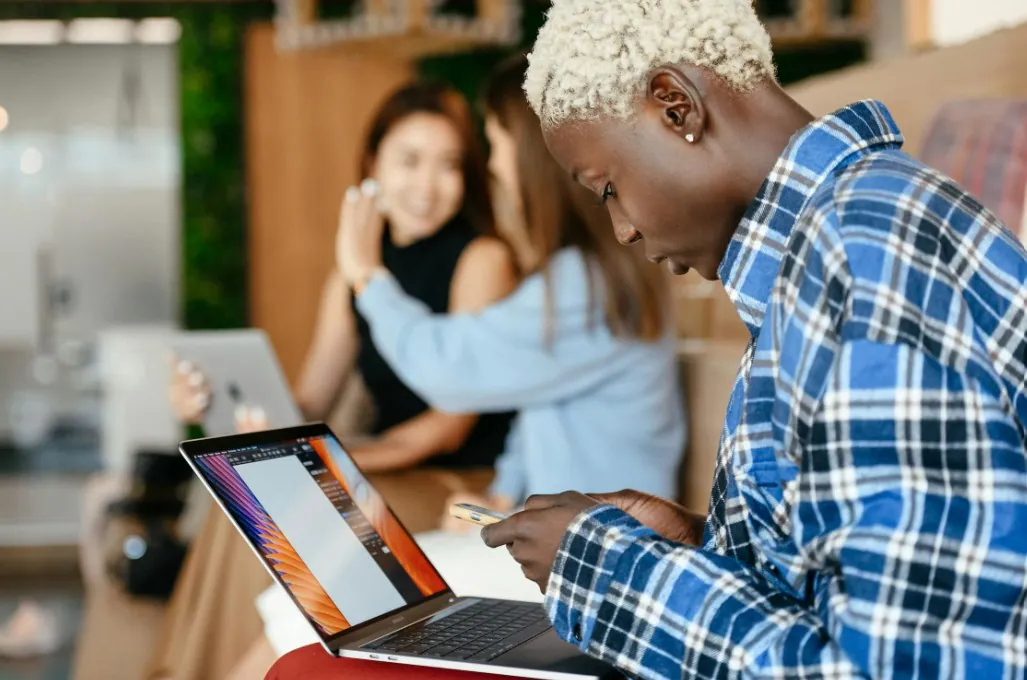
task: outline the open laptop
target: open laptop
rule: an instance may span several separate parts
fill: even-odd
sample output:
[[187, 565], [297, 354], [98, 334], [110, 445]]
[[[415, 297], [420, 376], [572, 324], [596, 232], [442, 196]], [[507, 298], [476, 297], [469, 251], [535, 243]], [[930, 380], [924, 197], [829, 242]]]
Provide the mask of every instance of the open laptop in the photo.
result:
[[172, 343], [172, 348], [178, 359], [191, 361], [207, 378], [211, 391], [211, 403], [204, 420], [205, 433], [221, 435], [235, 432], [235, 411], [238, 405], [261, 406], [271, 427], [282, 427], [300, 424], [305, 421], [293, 398], [274, 351], [264, 332], [258, 329], [186, 332], [176, 336]]
[[457, 597], [325, 425], [313, 424], [298, 427], [182, 442], [180, 450], [210, 492], [316, 632], [326, 650], [333, 655], [396, 663], [544, 679], [606, 678], [613, 674], [611, 667], [582, 655], [555, 635], [539, 603]]

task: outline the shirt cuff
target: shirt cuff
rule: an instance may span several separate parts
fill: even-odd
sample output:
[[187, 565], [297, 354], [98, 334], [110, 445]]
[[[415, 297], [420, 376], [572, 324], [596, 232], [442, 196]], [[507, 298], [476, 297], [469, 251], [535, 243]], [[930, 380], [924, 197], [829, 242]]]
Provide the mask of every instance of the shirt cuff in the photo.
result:
[[562, 639], [577, 646], [583, 651], [587, 650], [601, 605], [609, 588], [618, 559], [632, 542], [639, 531], [651, 532], [625, 512], [613, 506], [601, 505], [578, 516], [568, 529], [557, 554], [550, 577], [545, 598], [546, 607], [555, 630]]
[[366, 282], [360, 294], [355, 297], [356, 307], [366, 317], [372, 316], [376, 309], [386, 308], [391, 300], [395, 300], [397, 296], [403, 296], [404, 292], [394, 277], [381, 272], [373, 274]]
[[412, 322], [431, 317], [431, 312], [423, 303], [408, 296], [395, 278], [382, 272], [368, 280], [359, 296], [355, 297], [356, 307], [369, 325], [374, 343], [379, 352], [400, 376], [407, 382], [403, 370], [397, 370], [397, 358], [402, 341]]

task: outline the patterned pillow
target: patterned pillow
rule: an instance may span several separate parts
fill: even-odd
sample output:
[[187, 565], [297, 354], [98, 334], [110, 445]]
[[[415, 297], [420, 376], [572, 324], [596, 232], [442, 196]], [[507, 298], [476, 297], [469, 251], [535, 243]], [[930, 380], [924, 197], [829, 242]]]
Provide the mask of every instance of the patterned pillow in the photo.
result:
[[949, 175], [977, 197], [1011, 229], [1027, 242], [1027, 100], [986, 99], [949, 102], [941, 107], [927, 131], [921, 156], [923, 161]]

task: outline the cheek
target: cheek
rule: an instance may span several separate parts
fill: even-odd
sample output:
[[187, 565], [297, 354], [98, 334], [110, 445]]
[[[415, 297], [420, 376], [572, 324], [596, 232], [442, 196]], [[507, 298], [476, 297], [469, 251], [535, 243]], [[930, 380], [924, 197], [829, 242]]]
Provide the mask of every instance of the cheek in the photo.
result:
[[503, 187], [504, 191], [515, 193], [517, 189], [516, 168], [511, 149], [505, 146], [501, 146], [496, 148], [490, 160], [490, 172]]
[[440, 203], [444, 205], [448, 210], [454, 213], [458, 210], [464, 199], [464, 187], [463, 176], [461, 172], [451, 170], [442, 173], [439, 178], [437, 189], [440, 199]]
[[380, 165], [376, 170], [374, 177], [378, 181], [380, 193], [383, 199], [387, 201], [394, 199], [403, 194], [407, 189], [410, 179], [411, 173], [401, 165]]
[[630, 225], [643, 236], [644, 240], [652, 245], [657, 245], [662, 242], [668, 228], [669, 215], [667, 210], [663, 208], [667, 203], [655, 192], [647, 191], [645, 187], [633, 187], [629, 185], [622, 188], [618, 186], [618, 198], [615, 206], [611, 206], [611, 217], [615, 220], [619, 219]]

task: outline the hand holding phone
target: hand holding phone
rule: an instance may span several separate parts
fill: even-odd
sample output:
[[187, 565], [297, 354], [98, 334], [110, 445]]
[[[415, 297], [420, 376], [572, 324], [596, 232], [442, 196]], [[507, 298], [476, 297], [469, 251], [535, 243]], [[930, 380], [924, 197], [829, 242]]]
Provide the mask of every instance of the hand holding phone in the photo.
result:
[[490, 525], [507, 519], [508, 515], [475, 505], [466, 503], [461, 503], [450, 506], [449, 511], [452, 516], [462, 520], [482, 526]]

